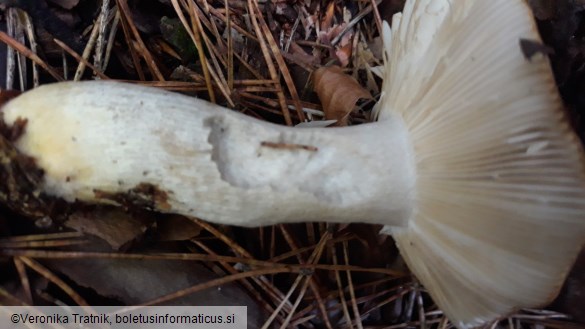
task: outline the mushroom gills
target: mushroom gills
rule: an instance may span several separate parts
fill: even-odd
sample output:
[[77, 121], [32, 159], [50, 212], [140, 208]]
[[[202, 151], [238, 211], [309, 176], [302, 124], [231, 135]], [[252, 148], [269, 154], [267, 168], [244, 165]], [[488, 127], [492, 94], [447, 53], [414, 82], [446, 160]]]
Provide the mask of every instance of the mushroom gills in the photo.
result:
[[519, 309], [543, 306], [554, 299], [585, 240], [585, 173], [582, 146], [567, 122], [547, 58], [543, 56], [525, 57], [521, 45], [523, 39], [542, 43], [530, 10], [522, 0], [466, 1], [420, 0], [407, 2], [404, 13], [393, 17], [392, 28], [384, 27], [387, 52], [383, 94], [377, 108], [380, 121], [397, 113], [402, 117], [410, 134], [416, 164], [415, 213], [407, 227], [388, 227], [383, 231], [393, 235], [408, 265], [440, 307], [458, 328], [471, 328], [485, 324]]
[[382, 232], [392, 234], [408, 265], [451, 321], [460, 329], [483, 325], [518, 309], [541, 306], [554, 299], [585, 240], [585, 186], [583, 149], [567, 122], [547, 59], [539, 54], [526, 59], [520, 40], [541, 41], [529, 9], [522, 0], [407, 0], [404, 13], [393, 16], [392, 27], [383, 26], [387, 50], [383, 93], [376, 107], [378, 122], [353, 127], [304, 129], [283, 127], [261, 122], [201, 100], [139, 86], [109, 82], [65, 83], [43, 86], [20, 96], [3, 106], [4, 119], [9, 125], [28, 120], [23, 133], [14, 143], [19, 151], [35, 160], [44, 173], [43, 192], [69, 200], [104, 203], [140, 203], [155, 210], [196, 216], [216, 223], [255, 226], [303, 221], [367, 222], [387, 225]]

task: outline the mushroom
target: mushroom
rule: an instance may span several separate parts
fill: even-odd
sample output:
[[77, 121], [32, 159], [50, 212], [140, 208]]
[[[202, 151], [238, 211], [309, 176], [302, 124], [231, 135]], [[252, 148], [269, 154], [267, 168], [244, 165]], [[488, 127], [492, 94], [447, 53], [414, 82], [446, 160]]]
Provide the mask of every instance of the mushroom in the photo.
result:
[[377, 105], [378, 122], [343, 128], [290, 128], [262, 122], [199, 99], [134, 85], [103, 81], [49, 84], [25, 93], [3, 106], [5, 126], [26, 125], [12, 143], [20, 153], [32, 159], [43, 174], [39, 187], [45, 195], [71, 201], [140, 205], [159, 211], [195, 216], [216, 223], [249, 226], [308, 221], [384, 223], [383, 233], [392, 234], [408, 265], [457, 328], [471, 328], [497, 319], [519, 308], [542, 306], [554, 298], [585, 239], [585, 186], [583, 150], [565, 117], [546, 56], [523, 53], [521, 43], [541, 43], [530, 10], [522, 0], [467, 1], [463, 0], [413, 0], [383, 28], [387, 57], [383, 93]]

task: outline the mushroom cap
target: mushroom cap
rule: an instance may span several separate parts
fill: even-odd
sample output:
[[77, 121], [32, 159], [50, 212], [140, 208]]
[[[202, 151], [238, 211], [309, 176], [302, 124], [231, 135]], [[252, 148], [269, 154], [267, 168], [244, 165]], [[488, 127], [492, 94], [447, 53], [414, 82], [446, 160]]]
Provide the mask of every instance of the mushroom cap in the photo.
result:
[[582, 146], [566, 120], [547, 57], [540, 54], [530, 56], [521, 50], [521, 40], [541, 41], [530, 10], [522, 0], [415, 0], [407, 2], [403, 13], [394, 16], [391, 30], [386, 23], [384, 37], [388, 56], [382, 98], [378, 105], [379, 121], [399, 112], [405, 122], [414, 148], [417, 175], [415, 212], [407, 228], [386, 228], [382, 231], [393, 235], [409, 267], [425, 286], [436, 302], [459, 329], [474, 327], [496, 319], [520, 308], [543, 306], [555, 297], [585, 240], [585, 178]]

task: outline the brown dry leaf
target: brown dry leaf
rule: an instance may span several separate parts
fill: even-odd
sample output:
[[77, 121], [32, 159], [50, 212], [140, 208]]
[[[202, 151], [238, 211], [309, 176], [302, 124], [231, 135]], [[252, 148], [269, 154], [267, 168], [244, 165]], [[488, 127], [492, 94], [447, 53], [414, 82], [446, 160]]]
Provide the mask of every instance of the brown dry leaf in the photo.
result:
[[133, 216], [117, 208], [100, 208], [89, 211], [75, 211], [69, 218], [64, 225], [77, 231], [93, 235], [105, 240], [113, 249], [118, 250], [125, 244], [135, 239], [143, 234], [150, 225], [152, 219], [141, 217]]
[[336, 125], [341, 126], [347, 125], [347, 118], [354, 108], [356, 103], [360, 99], [372, 99], [371, 94], [364, 88], [352, 77], [344, 73], [342, 69], [338, 66], [332, 66], [330, 67], [320, 68], [313, 73], [314, 90], [318, 95], [323, 107], [325, 114], [325, 119], [334, 119], [339, 121]]
[[185, 217], [177, 215], [170, 215], [158, 221], [157, 226], [158, 227], [157, 232], [159, 241], [179, 241], [188, 240], [199, 235], [202, 231], [202, 227]]

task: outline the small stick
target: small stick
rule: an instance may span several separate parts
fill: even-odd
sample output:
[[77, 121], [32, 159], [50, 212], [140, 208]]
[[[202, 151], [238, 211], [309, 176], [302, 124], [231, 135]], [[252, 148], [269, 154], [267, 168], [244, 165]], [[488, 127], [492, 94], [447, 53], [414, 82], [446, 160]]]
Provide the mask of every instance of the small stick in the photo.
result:
[[[6, 89], [10, 90], [14, 89], [14, 79], [16, 62], [15, 61], [15, 50], [11, 47], [7, 47], [7, 61], [6, 66], [7, 64], [6, 79]], [[14, 11], [17, 9], [12, 8], [8, 8], [6, 16], [7, 22], [7, 31], [9, 35], [14, 35], [15, 16]]]
[[102, 68], [102, 62], [104, 53], [104, 49], [106, 37], [106, 30], [110, 11], [109, 8], [110, 0], [102, 0], [102, 4], [98, 20], [99, 28], [99, 32], [97, 40], [96, 49], [94, 57], [94, 63], [96, 68]]
[[129, 30], [125, 30], [126, 34], [127, 32], [128, 46], [133, 49], [133, 45], [131, 41], [131, 35], [133, 35], [141, 52], [142, 56], [145, 60], [146, 64], [154, 77], [161, 81], [165, 81], [164, 77], [158, 68], [152, 56], [148, 50], [141, 37], [134, 23], [130, 13], [130, 9], [128, 7], [127, 0], [118, 0], [118, 7], [122, 12], [124, 16], [124, 20]]
[[261, 146], [270, 148], [291, 150], [300, 149], [312, 152], [317, 152], [318, 148], [314, 146], [298, 144], [282, 143], [277, 143], [273, 142], [263, 141], [262, 143], [261, 141]]
[[119, 11], [116, 6], [111, 10], [115, 11], [114, 18], [108, 39], [108, 41], [105, 54], [105, 59], [102, 65], [101, 69], [103, 72], [107, 68], [110, 58], [113, 47], [113, 46], [120, 21], [121, 16]]
[[82, 55], [83, 61], [79, 61], [78, 67], [74, 76], [74, 81], [79, 81], [84, 73], [87, 61], [87, 58], [89, 58], [90, 54], [94, 47], [96, 40], [98, 36], [99, 28], [99, 23], [94, 23], [94, 24], [88, 41]]
[[[37, 53], [37, 45], [34, 32], [34, 28], [33, 23], [30, 17], [27, 13], [23, 13], [24, 22], [26, 27], [27, 36], [33, 53]], [[33, 62], [32, 66], [33, 78], [33, 86], [38, 88], [39, 84], [39, 77], [38, 66]]]
[[286, 99], [281, 85], [279, 82], [279, 76], [272, 60], [272, 56], [270, 55], [270, 51], [266, 41], [267, 38], [272, 38], [271, 32], [268, 31], [269, 35], [263, 35], [263, 31], [260, 26], [261, 20], [256, 12], [255, 1], [251, 0], [248, 0], [248, 8], [250, 15], [250, 19], [258, 38], [260, 46], [262, 52], [269, 72], [271, 77], [275, 82], [274, 86], [278, 89], [276, 93], [283, 113], [286, 125], [291, 126], [293, 125], [290, 113], [286, 104]]
[[[192, 22], [192, 25], [190, 26], [182, 10], [178, 0], [171, 0], [173, 7], [185, 29], [189, 34], [191, 38], [195, 44], [199, 55], [205, 79], [209, 96], [212, 103], [215, 103], [215, 94], [214, 94], [209, 73], [209, 68], [207, 65], [205, 54], [202, 48], [201, 40], [200, 36], [197, 32], [196, 27], [196, 23]], [[191, 17], [192, 21], [194, 17]]]
[[17, 41], [8, 35], [4, 32], [0, 31], [0, 41], [6, 43], [7, 45], [23, 55], [44, 69], [54, 78], [58, 81], [63, 81], [63, 78], [59, 75], [55, 69], [50, 66], [44, 61], [23, 44]]
[[109, 77], [102, 73], [98, 68], [93, 65], [85, 58], [76, 53], [76, 52], [64, 43], [58, 39], [54, 39], [54, 42], [62, 48], [73, 57], [81, 64], [82, 63], [86, 66], [93, 70], [100, 78], [104, 79], [109, 80]]

